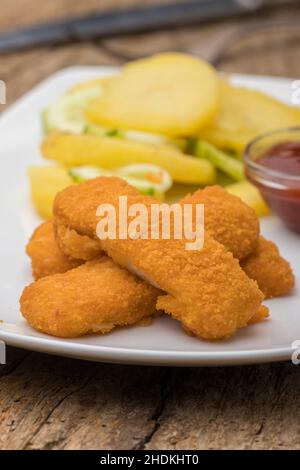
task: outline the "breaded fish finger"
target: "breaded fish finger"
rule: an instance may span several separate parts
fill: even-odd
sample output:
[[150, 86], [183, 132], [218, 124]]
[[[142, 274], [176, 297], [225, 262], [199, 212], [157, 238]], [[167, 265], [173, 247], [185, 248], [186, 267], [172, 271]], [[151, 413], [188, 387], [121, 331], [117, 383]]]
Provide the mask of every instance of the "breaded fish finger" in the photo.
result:
[[[236, 259], [241, 259], [248, 255], [255, 250], [258, 241], [259, 231], [259, 221], [253, 209], [248, 206], [239, 198], [230, 194], [222, 188], [217, 186], [213, 186], [197, 191], [181, 200], [181, 204], [204, 204], [205, 210], [205, 227], [217, 241], [225, 246], [233, 255]], [[64, 253], [75, 258], [88, 260], [94, 258], [93, 253], [99, 255], [99, 246], [96, 242], [87, 237], [81, 238], [75, 235], [75, 231], [70, 230], [57, 221], [57, 227], [56, 234], [60, 247]]]
[[88, 261], [100, 256], [103, 252], [100, 245], [100, 241], [91, 238], [85, 235], [80, 235], [74, 230], [70, 229], [66, 226], [62, 224], [57, 220], [54, 220], [54, 225], [55, 237], [58, 245], [62, 252], [69, 257], [80, 260]]
[[131, 274], [126, 270], [119, 267], [108, 257], [103, 256], [99, 258], [86, 263], [65, 273], [45, 277], [31, 284], [25, 288], [20, 300], [21, 312], [30, 325], [37, 330], [54, 336], [69, 338], [81, 336], [90, 333], [107, 333], [117, 326], [133, 325], [140, 320], [155, 313], [155, 305], [159, 291]]
[[[257, 247], [254, 251], [240, 262], [242, 268], [250, 278], [257, 282], [260, 289], [264, 294], [266, 299], [284, 295], [290, 292], [293, 288], [295, 284], [295, 278], [290, 264], [280, 256], [278, 249], [274, 243], [266, 241], [263, 237], [259, 237]], [[87, 255], [84, 253], [90, 253], [92, 258], [92, 250], [88, 251], [91, 245], [95, 245], [97, 248], [95, 252], [101, 253], [100, 242], [86, 236], [78, 235], [73, 229], [72, 231], [65, 226], [59, 225], [62, 229], [58, 231], [57, 238], [58, 243], [61, 239], [63, 243], [59, 243], [61, 249], [67, 255], [71, 257], [83, 259]], [[74, 236], [70, 237], [68, 232], [73, 232]], [[271, 262], [272, 269], [269, 268]]]
[[248, 325], [250, 325], [258, 323], [264, 320], [269, 317], [269, 310], [267, 306], [261, 305], [261, 306], [254, 316], [252, 317], [248, 323]]
[[[238, 329], [247, 325], [260, 308], [263, 297], [255, 282], [250, 280], [243, 271], [238, 269], [238, 261], [217, 242], [209, 237], [206, 241], [198, 259], [194, 256], [195, 252], [189, 252], [193, 254], [179, 263], [174, 258], [180, 258], [181, 253], [170, 245], [170, 250], [164, 248], [160, 255], [167, 255], [168, 263], [155, 279], [163, 290], [167, 291], [169, 295], [163, 295], [158, 298], [157, 308], [163, 310], [181, 322], [185, 327], [195, 335], [210, 340], [226, 338], [231, 337]], [[137, 268], [150, 273], [154, 269], [153, 259], [149, 258]], [[159, 264], [159, 251], [154, 261]], [[132, 263], [137, 263], [136, 258]]]
[[[219, 243], [206, 235], [203, 250], [185, 250], [186, 240], [140, 239], [101, 239], [101, 246], [114, 261], [130, 270], [167, 293], [159, 298], [157, 309], [163, 309], [175, 318], [180, 320], [185, 327], [199, 337], [210, 339], [226, 338], [235, 333], [237, 329], [247, 325], [250, 320], [258, 311], [263, 297], [255, 282], [249, 279], [240, 267], [238, 261]], [[101, 177], [64, 190], [57, 195], [54, 204], [54, 215], [64, 224], [80, 233], [96, 239], [97, 224], [101, 218], [96, 216], [96, 210], [100, 204], [111, 204], [118, 214], [119, 196], [126, 195], [128, 206], [136, 203], [143, 204], [150, 210], [153, 199], [142, 195], [122, 179], [116, 178]]]
[[181, 204], [204, 204], [205, 224], [205, 228], [210, 232], [214, 239], [226, 247], [233, 255], [236, 259], [242, 259], [251, 253], [256, 247], [259, 235], [259, 220], [254, 210], [246, 204], [239, 198], [229, 193], [219, 186], [212, 186], [201, 189], [192, 194], [187, 196], [180, 201]]
[[26, 252], [31, 259], [33, 277], [36, 279], [46, 276], [58, 273], [62, 273], [74, 268], [82, 263], [78, 260], [72, 259], [66, 256], [59, 248], [56, 242], [54, 235], [53, 225], [51, 221], [43, 223], [36, 228], [31, 238], [26, 247]]
[[264, 237], [260, 236], [256, 250], [246, 258], [240, 262], [242, 268], [250, 278], [256, 280], [260, 289], [264, 294], [266, 298], [270, 298], [284, 295], [289, 293], [295, 287], [295, 278], [290, 264], [281, 256], [277, 246], [272, 242], [265, 239]]

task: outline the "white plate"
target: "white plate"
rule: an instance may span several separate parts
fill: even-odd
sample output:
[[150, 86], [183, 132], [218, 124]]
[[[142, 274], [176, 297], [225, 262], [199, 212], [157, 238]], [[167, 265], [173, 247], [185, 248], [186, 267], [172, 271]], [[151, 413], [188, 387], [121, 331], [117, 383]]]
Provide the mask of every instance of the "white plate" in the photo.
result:
[[[42, 137], [39, 116], [44, 107], [76, 82], [102, 75], [115, 73], [116, 69], [105, 67], [76, 67], [64, 70], [54, 75], [29, 92], [0, 117], [1, 184], [0, 189], [1, 232], [0, 255], [0, 295], [1, 303], [0, 318], [4, 321], [0, 326], [0, 338], [8, 344], [24, 348], [55, 354], [98, 361], [125, 363], [168, 365], [217, 365], [255, 363], [290, 359], [293, 350], [292, 343], [300, 338], [300, 292], [298, 288], [292, 296], [265, 302], [271, 308], [271, 316], [269, 320], [242, 330], [232, 340], [216, 343], [211, 343], [199, 340], [185, 334], [178, 323], [167, 317], [160, 318], [148, 327], [135, 327], [116, 330], [105, 336], [92, 336], [71, 340], [56, 339], [39, 333], [29, 327], [20, 315], [18, 304], [18, 300], [24, 286], [31, 282], [30, 263], [24, 252], [24, 246], [33, 229], [39, 222], [29, 202], [26, 170], [29, 164], [42, 163], [39, 151], [39, 143]], [[296, 276], [300, 280], [300, 264], [299, 237], [286, 230], [276, 218], [267, 218], [262, 223], [264, 234], [279, 244], [282, 252], [292, 263]], [[266, 77], [236, 75], [232, 77], [235, 83], [262, 90], [289, 103], [291, 102], [292, 91], [291, 80]]]

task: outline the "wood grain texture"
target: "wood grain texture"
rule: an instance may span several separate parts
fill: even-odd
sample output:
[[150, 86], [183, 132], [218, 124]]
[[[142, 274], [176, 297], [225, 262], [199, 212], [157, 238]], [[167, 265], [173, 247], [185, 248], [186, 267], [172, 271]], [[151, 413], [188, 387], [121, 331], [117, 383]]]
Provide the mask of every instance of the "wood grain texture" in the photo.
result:
[[161, 383], [165, 373], [165, 369], [103, 365], [31, 353], [11, 372], [1, 378], [0, 387], [1, 416], [0, 423], [0, 449], [112, 449], [116, 448], [127, 449], [136, 447], [150, 435], [155, 424], [155, 418], [160, 401]]
[[299, 367], [286, 363], [267, 365], [224, 368], [163, 368], [110, 365], [105, 365], [43, 355], [30, 352], [0, 379], [0, 398], [1, 408], [0, 431], [0, 449], [170, 449], [300, 449], [300, 415], [299, 404], [300, 380]]
[[[300, 368], [289, 363], [231, 368], [159, 368], [95, 364], [8, 348], [8, 364], [0, 367], [0, 449], [232, 449], [300, 449]], [[8, 105], [37, 83], [59, 69], [78, 64], [117, 64], [127, 59], [164, 50], [179, 50], [192, 52], [210, 59], [216, 58], [219, 47], [247, 26], [262, 20], [300, 19], [300, 8], [296, 6], [280, 12], [274, 11], [245, 20], [228, 21], [204, 26], [98, 41], [44, 48], [0, 57], [0, 78], [7, 83]], [[264, 73], [300, 77], [299, 34], [295, 29], [282, 30], [273, 35], [266, 31], [250, 40], [248, 36], [235, 41], [224, 53], [219, 65], [225, 71]], [[36, 0], [10, 0], [1, 9], [0, 32], [28, 25], [36, 21], [45, 21], [70, 14], [76, 15], [113, 6], [119, 7], [141, 3], [137, 1], [83, 0], [40, 1]]]

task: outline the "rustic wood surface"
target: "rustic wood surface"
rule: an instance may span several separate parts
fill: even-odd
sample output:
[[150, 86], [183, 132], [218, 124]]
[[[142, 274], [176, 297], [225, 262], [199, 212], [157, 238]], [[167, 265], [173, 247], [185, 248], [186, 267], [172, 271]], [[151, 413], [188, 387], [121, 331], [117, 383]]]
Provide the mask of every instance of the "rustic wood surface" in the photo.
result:
[[[228, 368], [166, 368], [126, 366], [90, 363], [29, 352], [9, 347], [6, 367], [0, 365], [0, 449], [262, 449], [300, 449], [300, 368], [289, 363]], [[53, 47], [46, 47], [26, 52], [0, 56], [0, 78], [7, 83], [8, 105], [41, 80], [57, 70], [70, 65], [87, 64], [116, 64], [135, 57], [163, 50], [181, 50], [199, 54], [212, 60], [217, 59], [220, 46], [259, 21], [300, 21], [300, 6], [290, 7], [280, 11], [275, 10], [246, 19], [237, 19], [205, 26], [119, 38]], [[291, 23], [289, 29], [278, 27], [275, 32], [264, 30], [252, 37], [240, 38], [217, 62], [220, 68], [227, 71], [261, 73], [300, 77], [300, 33]], [[31, 24], [35, 21], [45, 21], [70, 14], [74, 15], [114, 6], [118, 7], [154, 1], [66, 0], [41, 2], [37, 0], [11, 0], [1, 7], [0, 32]]]

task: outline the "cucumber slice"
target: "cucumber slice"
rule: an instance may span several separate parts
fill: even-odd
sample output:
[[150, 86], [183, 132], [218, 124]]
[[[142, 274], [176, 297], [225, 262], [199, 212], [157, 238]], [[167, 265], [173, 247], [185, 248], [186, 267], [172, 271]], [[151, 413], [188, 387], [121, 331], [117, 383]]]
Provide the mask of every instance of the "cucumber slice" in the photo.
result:
[[134, 164], [114, 170], [107, 170], [100, 167], [90, 166], [75, 167], [70, 169], [68, 172], [74, 182], [79, 183], [101, 176], [117, 176], [124, 179], [130, 184], [138, 189], [141, 193], [153, 196], [159, 197], [169, 189], [172, 185], [172, 180], [168, 172], [158, 166], [149, 164]]
[[195, 155], [198, 157], [203, 158], [211, 162], [215, 167], [223, 172], [230, 177], [235, 181], [241, 181], [245, 180], [245, 176], [243, 163], [233, 157], [228, 155], [208, 142], [199, 139], [196, 143], [195, 151]]
[[[168, 172], [160, 167], [150, 164], [133, 164], [118, 169], [117, 174], [122, 177], [134, 180], [135, 181], [140, 182], [141, 187], [149, 186], [153, 188], [154, 192], [160, 192], [160, 193], [168, 191], [172, 185], [172, 179]], [[133, 185], [137, 187], [137, 183]]]
[[111, 172], [100, 167], [90, 166], [84, 166], [80, 167], [77, 167], [69, 169], [68, 173], [71, 178], [72, 178], [74, 182], [79, 183], [101, 176], [112, 176], [112, 172]]
[[80, 90], [76, 92], [64, 95], [45, 109], [42, 115], [42, 119], [44, 131], [47, 133], [53, 130], [75, 133], [81, 133], [85, 130], [87, 123], [84, 113], [86, 106], [94, 99], [98, 97], [102, 94], [102, 89], [100, 85]]
[[41, 112], [41, 116], [42, 128], [44, 133], [47, 134], [51, 131], [51, 127], [50, 129], [48, 122], [49, 122], [48, 114], [49, 112], [48, 108], [46, 109], [45, 109]]
[[182, 150], [186, 147], [186, 139], [170, 139], [164, 136], [160, 135], [137, 131], [131, 130], [109, 129], [101, 127], [97, 125], [92, 124], [88, 124], [85, 129], [85, 133], [90, 134], [102, 136], [106, 136], [124, 139], [132, 141], [137, 142], [155, 145], [160, 145], [158, 144], [171, 145], [177, 147]]
[[84, 133], [87, 134], [103, 137], [103, 136], [119, 138], [124, 139], [125, 137], [125, 133], [117, 129], [110, 129], [99, 126], [98, 126], [91, 124], [87, 124], [86, 128], [84, 129]]
[[170, 142], [170, 140], [165, 137], [160, 135], [137, 131], [130, 130], [128, 131], [123, 131], [126, 139], [143, 143], [156, 144], [166, 144]]

